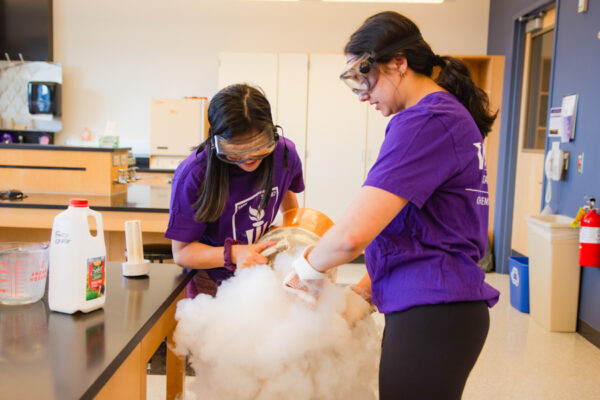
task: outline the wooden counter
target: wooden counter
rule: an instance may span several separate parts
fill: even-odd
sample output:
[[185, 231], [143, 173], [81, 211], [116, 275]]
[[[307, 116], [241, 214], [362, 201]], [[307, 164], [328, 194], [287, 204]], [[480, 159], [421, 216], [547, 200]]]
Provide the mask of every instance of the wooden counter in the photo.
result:
[[54, 194], [26, 192], [27, 198], [17, 201], [0, 200], [0, 242], [19, 241], [49, 241], [54, 217], [60, 212], [66, 209], [70, 198], [77, 197], [83, 197], [88, 199], [90, 207], [102, 214], [107, 252], [107, 260], [112, 261], [125, 261], [125, 246], [124, 227], [125, 221], [137, 219], [142, 220], [143, 243], [170, 243], [169, 239], [164, 238], [169, 218], [170, 185], [157, 186], [139, 185], [129, 184], [125, 193], [111, 196], [81, 196], [70, 194]]
[[[146, 399], [146, 364], [165, 337], [172, 343], [172, 334], [176, 325], [174, 317], [177, 302], [185, 296], [185, 287], [193, 275], [174, 264], [152, 264], [149, 277], [137, 278], [126, 278], [121, 275], [121, 263], [107, 263], [106, 302], [104, 308], [89, 313], [61, 314], [49, 310], [46, 297], [33, 304], [21, 306], [0, 306], [0, 397], [8, 399], [114, 399]], [[184, 371], [184, 361], [168, 350], [167, 357], [167, 399], [173, 399], [183, 391]]]
[[127, 192], [127, 185], [119, 182], [119, 170], [128, 168], [128, 154], [129, 148], [102, 148], [23, 144], [0, 144], [0, 179], [3, 189], [18, 189], [22, 191], [32, 191], [48, 193], [79, 193], [89, 195], [111, 195]]

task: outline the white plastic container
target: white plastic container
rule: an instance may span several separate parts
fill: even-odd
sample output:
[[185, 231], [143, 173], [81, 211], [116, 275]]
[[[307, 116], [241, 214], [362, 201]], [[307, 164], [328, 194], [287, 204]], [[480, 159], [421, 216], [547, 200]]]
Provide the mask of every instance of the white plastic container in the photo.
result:
[[[102, 220], [100, 213], [89, 209], [87, 199], [71, 199], [68, 209], [57, 215], [54, 219], [50, 247], [49, 284], [48, 302], [50, 310], [71, 314], [78, 311], [89, 312], [103, 307], [106, 294], [106, 270], [105, 266], [106, 258], [106, 249], [104, 239]], [[87, 217], [94, 217], [96, 224], [96, 235], [92, 237]]]
[[580, 277], [579, 254], [578, 250], [579, 240], [579, 230], [570, 226], [573, 218], [562, 215], [526, 215], [528, 230], [529, 262], [529, 280], [530, 314], [533, 319], [550, 331], [567, 332], [576, 332]]

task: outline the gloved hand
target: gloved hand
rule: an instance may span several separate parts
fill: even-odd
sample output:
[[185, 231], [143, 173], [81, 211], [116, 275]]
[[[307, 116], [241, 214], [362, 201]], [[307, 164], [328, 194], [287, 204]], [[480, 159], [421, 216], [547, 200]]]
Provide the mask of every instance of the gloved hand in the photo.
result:
[[320, 272], [313, 268], [307, 260], [307, 255], [312, 250], [312, 246], [309, 246], [297, 253], [292, 265], [292, 269], [283, 281], [284, 288], [294, 293], [307, 302], [314, 304], [323, 285], [323, 281], [328, 274]]
[[280, 239], [282, 240], [277, 241], [275, 245], [268, 247], [260, 253], [268, 259], [268, 264], [272, 269], [274, 260], [279, 253], [289, 250], [291, 246], [288, 240], [284, 239]]
[[362, 293], [358, 292], [363, 290], [355, 286], [348, 286], [344, 289], [345, 301], [345, 308], [341, 315], [346, 321], [351, 328], [359, 321], [365, 318], [375, 310], [374, 306], [368, 300], [364, 298]]
[[237, 268], [245, 268], [258, 265], [268, 264], [269, 261], [267, 257], [260, 253], [267, 248], [275, 245], [278, 243], [274, 241], [266, 241], [258, 244], [244, 245], [233, 245], [231, 249], [231, 254], [232, 262], [237, 265]]

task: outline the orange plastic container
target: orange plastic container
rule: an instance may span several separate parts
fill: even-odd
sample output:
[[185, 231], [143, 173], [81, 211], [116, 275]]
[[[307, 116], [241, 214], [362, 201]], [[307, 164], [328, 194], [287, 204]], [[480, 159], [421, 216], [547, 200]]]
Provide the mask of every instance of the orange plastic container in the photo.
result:
[[272, 230], [284, 227], [296, 227], [304, 229], [313, 233], [320, 237], [322, 237], [325, 232], [335, 224], [326, 215], [319, 211], [308, 208], [294, 208], [283, 213], [283, 222], [281, 226], [275, 226]]

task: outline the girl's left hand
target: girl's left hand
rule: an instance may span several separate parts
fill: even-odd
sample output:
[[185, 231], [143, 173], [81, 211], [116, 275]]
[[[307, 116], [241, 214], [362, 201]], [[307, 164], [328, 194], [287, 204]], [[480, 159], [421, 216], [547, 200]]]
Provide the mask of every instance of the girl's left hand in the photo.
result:
[[245, 268], [257, 265], [268, 264], [268, 258], [260, 253], [267, 248], [278, 244], [274, 241], [266, 241], [260, 244], [242, 245], [233, 245], [231, 252], [232, 262], [237, 265], [237, 268]]

